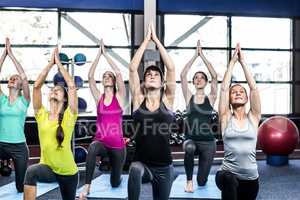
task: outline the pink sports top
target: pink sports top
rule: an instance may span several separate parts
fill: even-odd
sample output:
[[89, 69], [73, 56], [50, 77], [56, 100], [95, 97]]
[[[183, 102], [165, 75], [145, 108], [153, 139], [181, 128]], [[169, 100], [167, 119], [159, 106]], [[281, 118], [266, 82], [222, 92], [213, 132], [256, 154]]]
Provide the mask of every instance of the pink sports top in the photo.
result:
[[112, 101], [107, 107], [104, 103], [104, 94], [103, 94], [100, 99], [97, 109], [97, 118], [96, 127], [97, 127], [95, 139], [101, 142], [107, 147], [109, 148], [120, 149], [124, 148], [123, 136], [122, 125], [122, 115], [123, 111], [115, 95], [113, 96]]

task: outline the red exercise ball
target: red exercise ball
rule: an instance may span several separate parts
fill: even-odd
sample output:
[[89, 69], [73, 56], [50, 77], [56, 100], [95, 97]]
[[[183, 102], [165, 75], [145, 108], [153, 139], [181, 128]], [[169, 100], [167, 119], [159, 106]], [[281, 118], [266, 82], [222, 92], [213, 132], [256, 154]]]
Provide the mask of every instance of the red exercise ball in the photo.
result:
[[298, 129], [294, 123], [294, 122], [289, 119], [285, 117], [279, 116], [273, 116], [263, 122], [260, 126], [258, 130], [258, 139], [261, 147], [264, 153], [268, 155], [288, 155], [293, 152], [293, 150], [297, 147], [299, 140], [299, 133]]

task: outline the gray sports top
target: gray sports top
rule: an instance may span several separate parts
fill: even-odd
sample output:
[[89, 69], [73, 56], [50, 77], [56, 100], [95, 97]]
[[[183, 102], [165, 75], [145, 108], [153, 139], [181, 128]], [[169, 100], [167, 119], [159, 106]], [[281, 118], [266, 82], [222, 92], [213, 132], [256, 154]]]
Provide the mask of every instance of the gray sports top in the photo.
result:
[[223, 163], [221, 167], [222, 170], [227, 170], [236, 175], [239, 179], [244, 180], [254, 180], [258, 178], [258, 173], [256, 159], [256, 153], [257, 133], [257, 129], [251, 122], [247, 116], [245, 127], [241, 129], [237, 127], [233, 121], [233, 117], [231, 117], [225, 130], [223, 135], [224, 151], [224, 158]]

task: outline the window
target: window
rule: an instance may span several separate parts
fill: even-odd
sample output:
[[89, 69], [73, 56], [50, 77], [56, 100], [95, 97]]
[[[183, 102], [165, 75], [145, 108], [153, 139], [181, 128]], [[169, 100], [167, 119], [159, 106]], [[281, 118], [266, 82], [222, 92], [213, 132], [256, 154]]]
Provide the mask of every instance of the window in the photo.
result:
[[[219, 84], [222, 80], [235, 43], [240, 42], [245, 54], [247, 64], [257, 81], [261, 94], [263, 114], [288, 114], [292, 112], [291, 101], [293, 82], [291, 74], [292, 68], [291, 19], [283, 18], [241, 17], [219, 16], [184, 15], [166, 14], [164, 18], [164, 43], [176, 66], [176, 79], [177, 83], [175, 105], [175, 109], [184, 110], [185, 104], [181, 91], [180, 78], [180, 73], [185, 64], [190, 60], [194, 53], [197, 40], [200, 39], [205, 55], [217, 71]], [[64, 12], [53, 10], [31, 10], [27, 11], [15, 10], [0, 10], [1, 21], [0, 34], [0, 42], [3, 46], [5, 37], [9, 36], [13, 45], [13, 51], [25, 70], [29, 80], [34, 81], [50, 58], [53, 49], [58, 43], [62, 45], [62, 51], [72, 59], [76, 53], [82, 53], [86, 55], [88, 63], [82, 66], [74, 66], [74, 75], [80, 75], [85, 82], [84, 88], [78, 90], [78, 96], [85, 98], [88, 104], [88, 112], [81, 115], [96, 115], [95, 103], [88, 88], [88, 71], [98, 51], [97, 44], [99, 38], [103, 38], [109, 54], [121, 70], [128, 90], [128, 66], [134, 46], [131, 42], [132, 34], [131, 14], [94, 12]], [[8, 58], [4, 64], [3, 69], [0, 75], [0, 80], [5, 80], [1, 88], [6, 88], [5, 81], [16, 71], [11, 62]], [[95, 77], [100, 88], [102, 75], [106, 70], [111, 70], [107, 62], [102, 57], [96, 70]], [[187, 76], [189, 81], [192, 77], [195, 71], [201, 70], [208, 72], [203, 62], [198, 57]], [[237, 65], [234, 69], [232, 80], [244, 84], [245, 80], [241, 67]], [[123, 114], [131, 114], [129, 94], [125, 99], [128, 104]], [[53, 68], [46, 79], [51, 82], [58, 69]], [[277, 107], [276, 94], [280, 95], [283, 105]], [[42, 92], [46, 100], [47, 88], [53, 84], [49, 82]], [[33, 116], [33, 110], [29, 109], [28, 115]], [[214, 108], [218, 108], [218, 98]], [[192, 91], [194, 85], [190, 84], [190, 88]], [[207, 92], [211, 89], [207, 86]]]
[[165, 15], [165, 46], [195, 47], [195, 43], [200, 37], [203, 46], [208, 47], [227, 47], [227, 17], [218, 16], [216, 17], [209, 16], [187, 15]]
[[[202, 47], [207, 59], [211, 62], [218, 75], [218, 81], [221, 82], [227, 67], [230, 57], [237, 42], [240, 42], [244, 51], [246, 62], [257, 82], [258, 87], [261, 93], [262, 109], [262, 114], [288, 114], [292, 112], [291, 102], [292, 80], [291, 76], [292, 62], [291, 57], [292, 53], [291, 38], [291, 20], [284, 18], [237, 17], [217, 16], [183, 15], [164, 15], [165, 26], [164, 29], [165, 35], [164, 42], [176, 66], [176, 75], [177, 85], [174, 109], [185, 110], [185, 102], [182, 94], [180, 80], [180, 73], [184, 66], [192, 57], [195, 51], [197, 40], [200, 39]], [[242, 69], [237, 63], [233, 72], [233, 81], [246, 85], [246, 81]], [[194, 63], [188, 75], [188, 80], [191, 80], [193, 75], [196, 71], [201, 70], [209, 74], [203, 62], [198, 58]], [[217, 109], [219, 96], [215, 104], [215, 109]], [[194, 90], [193, 85], [190, 83], [190, 90]], [[206, 89], [207, 94], [210, 89], [209, 85]], [[278, 98], [280, 95], [280, 105]], [[218, 88], [220, 91], [220, 83]]]
[[[292, 69], [291, 34], [291, 19], [244, 17], [232, 17], [232, 47], [239, 41], [243, 47], [248, 49], [245, 53], [247, 64], [258, 83], [262, 105], [262, 113], [267, 114], [288, 114], [292, 112], [291, 102], [292, 80], [291, 73]], [[234, 77], [239, 81], [245, 81], [240, 67], [238, 67], [234, 72]]]
[[38, 45], [39, 44], [49, 44], [55, 45], [57, 42], [57, 31], [58, 27], [57, 12], [43, 12], [33, 11], [29, 12], [19, 11], [0, 11], [0, 18], [1, 22], [0, 33], [0, 38], [1, 44], [5, 39], [5, 37], [9, 37], [12, 41], [13, 44], [30, 44], [30, 45], [34, 44]]
[[[84, 98], [87, 103], [87, 112], [79, 114], [86, 116], [96, 116], [96, 107], [88, 86], [88, 72], [92, 62], [95, 58], [98, 51], [98, 39], [103, 38], [109, 54], [121, 70], [125, 82], [128, 82], [128, 65], [130, 61], [131, 49], [131, 15], [120, 13], [76, 12], [64, 12], [52, 10], [29, 11], [13, 10], [0, 10], [0, 19], [1, 23], [0, 32], [0, 43], [4, 45], [5, 37], [9, 37], [13, 46], [13, 51], [16, 57], [23, 67], [27, 75], [29, 80], [34, 81], [43, 68], [47, 65], [54, 47], [58, 44], [62, 45], [61, 52], [66, 53], [71, 60], [77, 53], [83, 53], [87, 58], [87, 63], [81, 66], [74, 65], [74, 71], [73, 75], [80, 76], [85, 81], [84, 86], [78, 90], [78, 96]], [[0, 75], [0, 79], [5, 81], [13, 74], [17, 73], [11, 61], [7, 59], [4, 64]], [[47, 95], [50, 87], [52, 87], [53, 76], [58, 72], [55, 66], [50, 72], [46, 80], [50, 82], [45, 85], [42, 90], [45, 107], [47, 102]], [[99, 82], [102, 78], [102, 74], [107, 70], [112, 70], [104, 58], [102, 57], [97, 68], [95, 75], [95, 79]], [[130, 114], [129, 94], [126, 97], [128, 104], [123, 114]], [[28, 111], [28, 116], [33, 116], [32, 104]], [[6, 93], [7, 91], [5, 83], [1, 86]], [[71, 63], [68, 70], [72, 74]], [[100, 89], [102, 84], [98, 83]]]
[[244, 48], [262, 48], [267, 49], [265, 48], [274, 49], [291, 49], [291, 20], [289, 19], [274, 18], [244, 17], [232, 17], [232, 46], [235, 46], [236, 42], [240, 42]]
[[[129, 46], [131, 41], [130, 34], [130, 15], [126, 14], [112, 13], [104, 13], [72, 12], [67, 13], [62, 13], [62, 40], [63, 44], [72, 45], [70, 44], [92, 45], [96, 44], [87, 36], [85, 32], [86, 31], [98, 38], [103, 38], [106, 45], [123, 46]], [[75, 25], [79, 23], [80, 27]]]
[[[70, 58], [74, 57], [77, 53], [82, 53], [86, 55], [88, 63], [82, 66], [74, 66], [74, 75], [79, 76], [87, 82], [82, 89], [78, 90], [78, 96], [83, 97], [87, 102], [88, 106], [86, 115], [96, 115], [96, 109], [95, 102], [88, 87], [88, 71], [98, 52], [98, 47], [95, 46], [99, 43], [98, 39], [102, 38], [106, 46], [110, 47], [106, 49], [108, 53], [121, 70], [124, 80], [128, 82], [128, 64], [130, 63], [131, 41], [130, 14], [110, 13], [96, 13], [74, 12], [69, 12], [65, 13], [61, 13], [61, 19], [62, 23], [61, 30], [61, 42], [64, 47], [63, 52], [67, 54]], [[103, 73], [108, 70], [113, 70], [102, 56], [96, 69], [95, 76], [96, 81], [101, 81]], [[126, 99], [127, 104], [124, 114], [130, 114], [130, 104], [129, 97], [127, 94]], [[102, 84], [98, 84], [99, 88], [101, 89]]]

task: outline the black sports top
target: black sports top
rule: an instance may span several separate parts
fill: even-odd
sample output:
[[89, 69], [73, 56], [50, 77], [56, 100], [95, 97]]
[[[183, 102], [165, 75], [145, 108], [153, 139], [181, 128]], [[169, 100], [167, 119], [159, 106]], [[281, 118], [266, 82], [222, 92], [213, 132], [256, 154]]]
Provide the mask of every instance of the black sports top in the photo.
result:
[[174, 115], [171, 111], [166, 108], [165, 104], [161, 101], [159, 108], [155, 111], [152, 112], [147, 109], [146, 104], [146, 100], [144, 100], [140, 107], [132, 114], [134, 121], [135, 128], [136, 154], [136, 160], [149, 165], [154, 166], [166, 166], [172, 163], [171, 151], [169, 142], [171, 131], [172, 124], [174, 123]]

